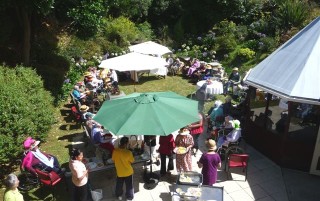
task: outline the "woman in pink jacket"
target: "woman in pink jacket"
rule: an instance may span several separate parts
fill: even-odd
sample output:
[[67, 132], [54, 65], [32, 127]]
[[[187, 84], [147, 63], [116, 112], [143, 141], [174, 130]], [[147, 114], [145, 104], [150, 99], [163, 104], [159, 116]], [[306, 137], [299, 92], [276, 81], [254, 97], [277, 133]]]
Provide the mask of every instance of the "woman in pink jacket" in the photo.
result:
[[37, 141], [31, 137], [29, 137], [24, 141], [23, 145], [26, 151], [25, 150], [25, 155], [22, 162], [22, 168], [36, 175], [35, 167], [36, 168], [42, 170], [49, 171], [47, 172], [54, 171], [59, 174], [63, 174], [65, 172], [65, 168], [61, 168], [57, 158], [55, 156], [42, 152], [38, 147], [40, 141]]
[[70, 154], [71, 158], [69, 162], [69, 167], [71, 171], [72, 175], [72, 180], [74, 188], [74, 192], [73, 197], [74, 201], [87, 201], [88, 199], [88, 171], [86, 167], [82, 161], [83, 159], [83, 153], [78, 149], [73, 149]]

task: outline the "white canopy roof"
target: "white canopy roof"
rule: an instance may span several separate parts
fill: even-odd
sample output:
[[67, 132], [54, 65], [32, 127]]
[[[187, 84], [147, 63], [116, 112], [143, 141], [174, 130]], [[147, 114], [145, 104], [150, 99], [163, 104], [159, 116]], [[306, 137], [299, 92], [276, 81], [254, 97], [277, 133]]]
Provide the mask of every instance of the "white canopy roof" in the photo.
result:
[[159, 55], [161, 56], [167, 53], [172, 53], [172, 51], [167, 47], [151, 41], [146, 42], [135, 45], [129, 46], [129, 50], [132, 52], [135, 52], [143, 54], [150, 54]]
[[222, 65], [218, 62], [211, 62], [207, 64], [210, 64], [208, 65], [215, 66], [220, 66]]
[[298, 33], [280, 47], [255, 67], [250, 71], [245, 79], [245, 83], [280, 97], [284, 99], [296, 102], [301, 102], [320, 105], [320, 17], [318, 17]]
[[167, 62], [163, 58], [146, 55], [145, 55], [138, 53], [133, 52], [124, 55], [108, 59], [102, 61], [99, 67], [112, 69], [120, 71], [133, 71], [150, 70], [159, 68], [163, 67], [167, 65]]

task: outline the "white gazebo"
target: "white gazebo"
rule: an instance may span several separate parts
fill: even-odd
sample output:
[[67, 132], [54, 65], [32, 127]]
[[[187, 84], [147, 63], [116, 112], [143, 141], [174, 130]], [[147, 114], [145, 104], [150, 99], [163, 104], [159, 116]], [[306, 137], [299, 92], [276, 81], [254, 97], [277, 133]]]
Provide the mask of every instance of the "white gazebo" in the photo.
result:
[[[320, 106], [320, 17], [318, 17], [276, 50], [249, 72], [244, 81], [249, 86], [260, 89], [271, 94], [275, 95], [288, 102], [289, 107], [288, 120], [286, 120], [286, 131], [283, 135], [273, 139], [280, 140], [279, 144], [272, 142], [275, 146], [266, 152], [268, 142], [266, 140], [273, 138], [272, 133], [266, 133], [266, 137], [260, 134], [267, 131], [262, 131], [255, 136], [250, 134], [252, 138], [252, 142], [262, 140], [258, 147], [265, 147], [265, 153], [278, 157], [278, 161], [283, 164], [293, 164], [295, 158], [289, 154], [296, 154], [303, 151], [304, 156], [295, 156], [302, 157], [300, 161], [307, 167], [309, 166], [310, 173], [316, 174], [320, 175], [320, 168], [318, 164], [320, 163], [320, 140], [319, 117], [314, 127], [318, 130], [317, 139], [309, 143], [304, 145], [298, 142], [293, 142], [290, 135], [288, 133], [291, 115], [290, 112], [290, 106], [294, 103], [304, 103], [312, 105], [316, 108]], [[296, 153], [289, 148], [294, 145], [299, 146]], [[254, 128], [252, 127], [249, 132], [257, 132], [258, 127]], [[266, 117], [269, 104], [268, 102], [265, 111]], [[299, 161], [297, 159], [295, 162], [299, 165]], [[301, 134], [302, 138], [305, 136]]]
[[127, 54], [103, 60], [99, 66], [101, 68], [107, 68], [112, 69], [123, 72], [124, 71], [130, 71], [132, 76], [132, 80], [138, 81], [137, 72], [142, 71], [151, 71], [162, 72], [163, 76], [167, 74], [167, 67], [166, 69], [167, 62], [163, 58], [151, 56], [133, 52]]
[[139, 44], [129, 46], [129, 50], [132, 52], [134, 52], [142, 54], [149, 54], [154, 55], [161, 56], [165, 54], [172, 53], [172, 51], [167, 47], [157, 43], [151, 41], [147, 41]]

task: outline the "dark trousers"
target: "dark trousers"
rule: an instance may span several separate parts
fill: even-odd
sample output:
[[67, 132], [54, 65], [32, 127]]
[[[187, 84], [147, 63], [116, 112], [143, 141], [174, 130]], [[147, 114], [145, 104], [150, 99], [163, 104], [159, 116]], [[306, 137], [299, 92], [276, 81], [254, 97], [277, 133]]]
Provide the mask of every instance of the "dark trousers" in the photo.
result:
[[51, 155], [50, 155], [54, 160], [53, 166], [52, 168], [48, 166], [41, 162], [40, 162], [36, 165], [34, 167], [39, 169], [42, 170], [49, 172], [53, 171], [57, 173], [60, 173], [61, 170], [60, 165], [56, 157]]
[[74, 201], [87, 201], [88, 199], [88, 184], [86, 184], [84, 185], [79, 187], [74, 185], [73, 200]]
[[226, 93], [227, 95], [229, 87], [233, 87], [234, 83], [235, 82], [229, 81], [224, 85], [224, 90], [223, 90], [225, 95]]
[[[169, 155], [164, 154], [160, 154], [161, 162], [160, 174], [166, 174], [167, 170], [170, 171], [168, 170], [172, 170], [174, 169], [173, 160], [173, 155], [171, 154]], [[169, 159], [168, 165], [168, 169], [166, 169], [166, 161], [167, 155]]]
[[191, 148], [199, 149], [198, 142], [200, 134], [192, 134], [193, 139], [194, 143], [194, 146]]
[[204, 109], [204, 107], [205, 101], [203, 100], [198, 100], [198, 111], [202, 113]]
[[116, 187], [115, 191], [116, 191], [115, 193], [117, 197], [122, 196], [123, 192], [123, 183], [125, 183], [126, 187], [126, 199], [128, 199], [132, 200], [134, 196], [133, 179], [133, 175], [131, 175], [127, 177], [117, 177], [116, 183]]

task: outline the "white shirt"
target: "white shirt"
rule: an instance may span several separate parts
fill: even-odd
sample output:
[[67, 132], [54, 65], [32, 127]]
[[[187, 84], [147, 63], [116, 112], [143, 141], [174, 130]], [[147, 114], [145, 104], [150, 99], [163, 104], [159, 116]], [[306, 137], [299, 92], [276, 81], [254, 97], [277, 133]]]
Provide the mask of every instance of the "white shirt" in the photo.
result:
[[115, 81], [118, 82], [118, 78], [115, 70], [112, 70], [111, 75], [112, 81], [115, 82]]

